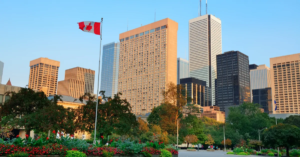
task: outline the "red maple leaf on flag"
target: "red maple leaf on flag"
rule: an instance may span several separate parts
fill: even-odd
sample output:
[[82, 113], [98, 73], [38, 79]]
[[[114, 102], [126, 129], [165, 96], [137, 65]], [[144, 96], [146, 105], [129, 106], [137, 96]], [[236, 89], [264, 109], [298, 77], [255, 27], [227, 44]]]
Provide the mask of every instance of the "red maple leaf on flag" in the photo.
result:
[[91, 23], [89, 23], [89, 24], [86, 28], [86, 30], [90, 31], [92, 28]]
[[84, 30], [85, 25], [84, 24], [82, 21], [80, 24], [79, 22], [79, 29]]

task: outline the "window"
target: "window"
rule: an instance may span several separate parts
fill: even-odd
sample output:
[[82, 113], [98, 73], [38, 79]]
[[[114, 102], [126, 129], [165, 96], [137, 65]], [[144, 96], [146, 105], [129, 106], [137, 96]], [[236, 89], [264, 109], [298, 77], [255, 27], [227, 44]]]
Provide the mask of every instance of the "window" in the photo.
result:
[[159, 31], [160, 29], [160, 27], [156, 28], [155, 27], [155, 31]]
[[150, 33], [148, 32], [150, 31], [147, 31], [146, 30], [145, 35]]
[[139, 37], [139, 34], [136, 34], [135, 37]]
[[165, 25], [160, 27], [162, 28], [160, 29], [164, 29], [168, 27]]
[[140, 36], [143, 36], [144, 35], [144, 31], [143, 33], [140, 33]]
[[0, 95], [0, 105], [3, 101], [3, 95]]
[[150, 33], [152, 33], [156, 30], [152, 29], [151, 28]]
[[133, 39], [134, 37], [135, 36], [130, 36], [130, 39]]
[[125, 40], [129, 40], [129, 37], [128, 37], [126, 38], [125, 39]]
[[123, 42], [124, 40], [125, 39], [120, 39], [120, 42]]
[[10, 96], [6, 95], [5, 98], [5, 102], [9, 100], [10, 98]]

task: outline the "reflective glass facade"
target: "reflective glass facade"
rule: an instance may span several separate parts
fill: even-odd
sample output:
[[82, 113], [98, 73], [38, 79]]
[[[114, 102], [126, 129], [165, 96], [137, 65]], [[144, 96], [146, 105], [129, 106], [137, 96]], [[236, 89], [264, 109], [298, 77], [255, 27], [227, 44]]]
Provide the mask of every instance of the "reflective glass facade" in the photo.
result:
[[119, 52], [120, 46], [120, 45], [121, 44], [112, 42], [103, 46], [102, 66], [101, 77], [101, 86], [100, 91], [105, 91], [105, 96], [112, 97], [117, 93], [118, 83], [119, 56], [120, 50]]
[[180, 84], [180, 79], [186, 78], [189, 77], [189, 62], [187, 60], [180, 58], [178, 58], [177, 61], [177, 83]]
[[252, 90], [253, 102], [254, 104], [258, 104], [263, 108], [265, 113], [272, 113], [272, 99], [271, 88], [265, 88], [263, 89], [256, 89]]
[[230, 51], [217, 56], [217, 71], [218, 69], [217, 81], [216, 102], [219, 107], [221, 111], [225, 111], [225, 107], [228, 106], [239, 105], [245, 102], [250, 102], [250, 83], [249, 64], [249, 60], [248, 56], [238, 51]]

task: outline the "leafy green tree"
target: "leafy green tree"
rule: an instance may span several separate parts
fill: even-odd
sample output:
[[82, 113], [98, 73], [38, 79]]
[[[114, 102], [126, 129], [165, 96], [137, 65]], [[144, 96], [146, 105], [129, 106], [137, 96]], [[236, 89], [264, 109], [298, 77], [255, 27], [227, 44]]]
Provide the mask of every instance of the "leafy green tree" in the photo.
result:
[[149, 124], [150, 125], [160, 125], [161, 118], [160, 117], [160, 113], [162, 109], [162, 108], [161, 104], [160, 106], [154, 107], [152, 110], [151, 114], [147, 117], [147, 121]]
[[300, 127], [300, 116], [298, 115], [292, 115], [288, 117], [289, 118], [284, 119], [283, 123], [286, 124], [294, 125], [298, 127], [299, 129]]
[[285, 147], [286, 149], [287, 156], [289, 156], [289, 149], [294, 146], [298, 146], [300, 145], [299, 140], [300, 142], [300, 129], [297, 127], [293, 125], [285, 124], [277, 124], [279, 125], [275, 125], [267, 129], [263, 132], [263, 142], [266, 146], [277, 147]]
[[230, 111], [228, 117], [226, 121], [229, 125], [230, 123], [230, 128], [235, 131], [239, 132], [240, 136], [241, 134], [245, 140], [252, 139], [258, 139], [258, 135], [257, 131], [260, 129], [264, 128], [269, 127], [272, 125], [271, 119], [269, 118], [268, 114], [264, 113], [262, 113], [260, 109], [258, 104], [247, 103], [243, 103], [243, 104], [237, 107], [234, 107], [230, 108]]
[[[198, 139], [199, 143], [204, 143], [206, 140], [206, 135], [204, 131], [204, 125], [202, 121], [195, 116], [193, 115], [188, 115], [188, 116], [181, 120], [181, 133], [184, 135], [180, 135], [184, 137], [188, 135], [196, 135], [196, 136]], [[185, 130], [186, 128], [186, 132]]]
[[[126, 99], [122, 99], [119, 97], [123, 94], [119, 93], [115, 94], [113, 98], [106, 97], [104, 91], [101, 91], [101, 95], [103, 95], [103, 100], [106, 102], [98, 105], [97, 130], [101, 133], [108, 135], [115, 133], [121, 135], [126, 135], [132, 132], [133, 128], [138, 128], [138, 123], [135, 115], [131, 111], [131, 107], [129, 103]], [[96, 109], [96, 105], [95, 98], [92, 96], [87, 94], [88, 100], [86, 105], [81, 106], [77, 113], [77, 118], [76, 123], [80, 124], [81, 128], [79, 129], [91, 132], [94, 130], [94, 126]]]
[[32, 122], [33, 118], [29, 118], [32, 114], [51, 105], [51, 102], [44, 93], [45, 92], [35, 92], [34, 90], [27, 88], [21, 88], [21, 90], [16, 93], [17, 92], [9, 92], [5, 93], [11, 97], [8, 101], [5, 102], [1, 108], [1, 117], [6, 117], [0, 121], [2, 125], [6, 125], [8, 124], [14, 126], [24, 126], [27, 134], [29, 134], [31, 129], [32, 130], [37, 128], [37, 124]]

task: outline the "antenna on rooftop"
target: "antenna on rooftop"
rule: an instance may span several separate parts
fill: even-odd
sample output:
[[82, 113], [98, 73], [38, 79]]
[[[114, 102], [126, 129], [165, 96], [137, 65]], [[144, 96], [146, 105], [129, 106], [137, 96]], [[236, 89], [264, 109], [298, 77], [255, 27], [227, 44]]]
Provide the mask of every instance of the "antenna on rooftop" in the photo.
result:
[[201, 0], [200, 1], [200, 14], [199, 14], [201, 17]]
[[206, 1], [206, 15], [207, 13], [207, 0]]

